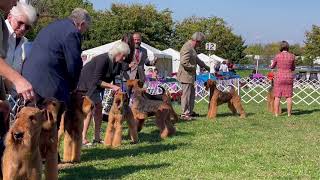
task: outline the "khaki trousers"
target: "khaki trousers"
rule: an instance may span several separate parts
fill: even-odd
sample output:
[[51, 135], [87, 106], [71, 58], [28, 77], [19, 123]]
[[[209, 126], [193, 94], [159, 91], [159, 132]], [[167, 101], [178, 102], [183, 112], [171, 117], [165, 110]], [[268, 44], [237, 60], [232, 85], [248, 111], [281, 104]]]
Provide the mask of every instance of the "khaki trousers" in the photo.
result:
[[182, 115], [189, 115], [193, 112], [195, 101], [195, 89], [194, 84], [190, 84], [182, 83], [182, 94], [181, 101], [182, 111]]

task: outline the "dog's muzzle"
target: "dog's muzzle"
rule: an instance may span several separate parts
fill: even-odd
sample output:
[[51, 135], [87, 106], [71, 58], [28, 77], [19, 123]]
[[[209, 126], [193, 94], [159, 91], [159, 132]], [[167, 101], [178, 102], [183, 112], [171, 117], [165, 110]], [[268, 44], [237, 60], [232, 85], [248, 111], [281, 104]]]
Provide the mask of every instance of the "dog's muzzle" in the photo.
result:
[[14, 135], [13, 136], [15, 140], [21, 141], [23, 139], [24, 135], [24, 133], [22, 132], [16, 132], [12, 134]]

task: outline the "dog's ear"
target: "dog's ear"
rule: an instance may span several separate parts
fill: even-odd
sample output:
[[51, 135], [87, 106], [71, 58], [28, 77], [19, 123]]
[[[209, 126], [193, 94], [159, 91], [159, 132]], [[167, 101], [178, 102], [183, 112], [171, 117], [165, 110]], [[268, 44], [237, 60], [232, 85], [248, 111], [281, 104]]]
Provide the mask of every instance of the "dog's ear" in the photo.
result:
[[55, 124], [56, 120], [56, 119], [51, 111], [45, 110], [40, 111], [42, 112], [42, 116], [40, 120], [42, 120], [43, 121], [42, 128], [47, 130], [51, 129], [54, 124]]
[[82, 108], [83, 112], [87, 114], [88, 113], [93, 110], [94, 106], [94, 104], [92, 100], [87, 96], [84, 96], [83, 99]]
[[143, 88], [144, 84], [144, 82], [140, 80], [137, 80], [137, 84], [139, 88]]

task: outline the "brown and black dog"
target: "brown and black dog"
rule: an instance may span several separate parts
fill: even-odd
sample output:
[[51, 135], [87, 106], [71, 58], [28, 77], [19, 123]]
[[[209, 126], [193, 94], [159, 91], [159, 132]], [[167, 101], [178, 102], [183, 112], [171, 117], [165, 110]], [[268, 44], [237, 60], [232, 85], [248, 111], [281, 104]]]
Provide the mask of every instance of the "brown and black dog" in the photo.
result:
[[208, 80], [205, 84], [206, 90], [210, 90], [210, 92], [208, 118], [212, 119], [216, 118], [217, 114], [218, 106], [222, 104], [228, 103], [228, 106], [232, 113], [235, 114], [239, 113], [241, 118], [245, 118], [246, 114], [242, 106], [240, 97], [237, 93], [234, 88], [231, 88], [230, 92], [223, 92], [217, 89], [216, 82], [212, 80]]
[[18, 113], [15, 121], [13, 125], [10, 129], [6, 136], [5, 143], [6, 147], [4, 152], [2, 164], [3, 178], [5, 180], [17, 180], [24, 179], [41, 180], [41, 156], [39, 147], [40, 141], [40, 136], [43, 126], [47, 123], [51, 123], [48, 121], [53, 121], [51, 114], [44, 110], [39, 110], [38, 108], [28, 107], [23, 107]]
[[131, 108], [129, 106], [129, 99], [127, 94], [122, 92], [118, 92], [117, 94], [116, 92], [114, 99], [113, 104], [109, 113], [108, 125], [106, 131], [105, 139], [104, 142], [105, 146], [117, 147], [121, 145], [122, 137], [122, 127], [123, 121], [127, 121], [128, 124], [130, 137], [133, 144], [138, 143], [137, 124], [135, 121]]
[[51, 98], [52, 99], [47, 99], [42, 103], [41, 108], [47, 110], [48, 116], [53, 116], [48, 119], [48, 120], [43, 126], [40, 137], [40, 150], [42, 159], [45, 160], [45, 179], [48, 180], [57, 180], [58, 178], [58, 131], [57, 126], [60, 122], [63, 114], [65, 110], [65, 104], [62, 102], [60, 102], [55, 99]]
[[[274, 92], [274, 82], [272, 79], [271, 83], [271, 87], [270, 87], [268, 92], [267, 95], [267, 105], [268, 111], [274, 115], [276, 114], [275, 112], [274, 103], [275, 99]], [[282, 109], [280, 107], [279, 109], [279, 113], [277, 114], [281, 114], [282, 113]]]
[[127, 80], [127, 85], [130, 95], [133, 99], [131, 107], [134, 117], [134, 118], [138, 124], [138, 132], [142, 129], [144, 122], [150, 115], [155, 115], [156, 124], [160, 130], [160, 137], [163, 138], [167, 138], [167, 137], [175, 134], [176, 130], [170, 117], [174, 117], [174, 121], [178, 121], [178, 117], [173, 108], [170, 102], [170, 99], [165, 92], [163, 95], [156, 95], [154, 96], [146, 93], [145, 89], [141, 88], [142, 83], [137, 80]]
[[90, 98], [86, 96], [84, 92], [76, 91], [71, 94], [71, 102], [69, 106], [64, 114], [60, 124], [59, 135], [59, 141], [64, 133], [64, 145], [63, 162], [68, 163], [73, 163], [80, 162], [80, 158], [82, 142], [82, 136], [83, 124], [84, 120], [88, 114], [93, 109], [94, 105]]

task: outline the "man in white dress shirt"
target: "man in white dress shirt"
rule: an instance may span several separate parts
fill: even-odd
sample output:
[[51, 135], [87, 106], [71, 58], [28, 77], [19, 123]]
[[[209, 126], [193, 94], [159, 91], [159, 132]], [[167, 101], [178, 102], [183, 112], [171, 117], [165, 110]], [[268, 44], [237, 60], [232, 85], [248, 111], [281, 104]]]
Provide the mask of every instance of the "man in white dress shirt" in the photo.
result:
[[6, 61], [9, 65], [17, 71], [21, 73], [22, 64], [26, 57], [29, 49], [30, 44], [25, 36], [29, 31], [36, 21], [37, 19], [37, 13], [34, 7], [22, 2], [18, 2], [16, 6], [12, 8], [5, 22], [7, 27], [9, 31], [8, 46]]
[[[37, 13], [34, 7], [22, 2], [18, 2], [17, 5], [12, 8], [5, 22], [6, 25], [9, 32], [8, 43], [8, 47], [6, 61], [10, 66], [18, 72], [21, 73], [22, 65], [27, 56], [30, 51], [31, 47], [31, 43], [24, 37], [29, 31], [36, 21], [37, 19]], [[6, 86], [10, 94], [17, 95], [12, 84], [6, 81]]]

